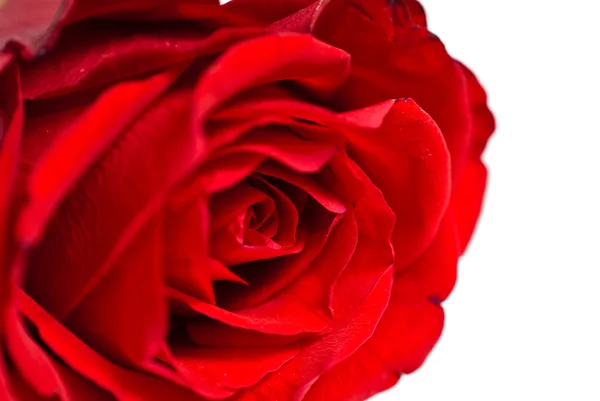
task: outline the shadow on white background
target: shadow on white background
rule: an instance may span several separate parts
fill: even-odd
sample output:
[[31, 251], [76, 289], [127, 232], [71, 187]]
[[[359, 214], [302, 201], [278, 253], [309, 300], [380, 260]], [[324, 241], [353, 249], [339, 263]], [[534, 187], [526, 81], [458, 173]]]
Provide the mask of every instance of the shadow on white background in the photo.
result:
[[422, 368], [414, 374], [403, 377], [397, 387], [372, 399], [376, 401], [396, 400], [419, 401], [449, 400], [516, 401], [558, 400], [600, 401], [600, 61], [600, 32], [596, 2], [588, 0], [556, 1], [526, 0], [483, 1], [479, 0], [421, 0], [428, 13], [430, 29], [444, 41], [450, 53], [473, 69], [486, 88], [498, 123], [498, 129], [484, 156], [490, 171], [486, 203], [475, 237], [460, 265], [458, 283], [445, 305], [446, 325], [442, 338]]

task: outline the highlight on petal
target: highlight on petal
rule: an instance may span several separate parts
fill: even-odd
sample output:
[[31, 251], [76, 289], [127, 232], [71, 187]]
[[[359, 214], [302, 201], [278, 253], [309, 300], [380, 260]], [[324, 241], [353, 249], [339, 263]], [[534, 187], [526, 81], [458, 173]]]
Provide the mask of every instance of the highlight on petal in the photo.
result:
[[61, 25], [63, 19], [72, 4], [73, 0], [3, 0], [0, 4], [0, 52], [10, 46], [14, 46], [21, 49], [22, 55], [28, 58], [34, 57], [38, 52], [43, 51], [44, 47], [55, 38], [57, 28]]
[[[229, 50], [204, 73], [195, 91], [195, 103], [194, 116], [200, 124], [206, 114], [237, 93], [250, 88], [272, 82], [287, 80], [295, 81], [316, 93], [329, 93], [337, 88], [347, 76], [349, 68], [349, 59], [347, 54], [339, 49], [328, 45], [315, 39], [311, 35], [291, 34], [274, 34], [241, 43]], [[244, 69], [240, 70], [239, 65], [245, 65]]]

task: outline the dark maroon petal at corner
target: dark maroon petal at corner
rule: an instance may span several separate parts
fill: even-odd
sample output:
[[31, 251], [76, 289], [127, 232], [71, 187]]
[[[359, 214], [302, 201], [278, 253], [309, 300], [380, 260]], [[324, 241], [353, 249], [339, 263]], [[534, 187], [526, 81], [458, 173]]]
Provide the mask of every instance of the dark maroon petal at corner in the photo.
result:
[[72, 0], [0, 0], [0, 50], [13, 46], [18, 51], [26, 58], [31, 58], [43, 52], [45, 47], [55, 36], [56, 30], [72, 4]]

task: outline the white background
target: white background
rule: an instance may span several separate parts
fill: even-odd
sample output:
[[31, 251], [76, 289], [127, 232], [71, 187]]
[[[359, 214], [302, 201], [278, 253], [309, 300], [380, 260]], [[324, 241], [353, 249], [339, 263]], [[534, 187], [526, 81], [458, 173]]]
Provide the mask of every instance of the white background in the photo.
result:
[[442, 338], [422, 368], [414, 374], [403, 377], [397, 387], [372, 399], [376, 401], [402, 400], [415, 401], [459, 400], [464, 401], [600, 401], [600, 61], [600, 9], [596, 0], [511, 0], [493, 1], [471, 0], [422, 0], [427, 11], [431, 30], [440, 36], [451, 53], [476, 71], [487, 90], [499, 127], [484, 156], [490, 171], [489, 184], [484, 211], [474, 238], [460, 266], [458, 283], [445, 305], [447, 320]]

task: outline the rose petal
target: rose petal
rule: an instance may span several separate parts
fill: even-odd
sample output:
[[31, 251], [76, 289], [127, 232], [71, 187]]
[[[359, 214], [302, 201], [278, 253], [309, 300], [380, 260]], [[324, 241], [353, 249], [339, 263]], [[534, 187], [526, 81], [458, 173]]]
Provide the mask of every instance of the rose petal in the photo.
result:
[[[0, 95], [0, 314], [3, 314], [5, 305], [7, 305], [9, 292], [7, 288], [10, 273], [9, 268], [12, 263], [13, 250], [9, 248], [9, 234], [11, 219], [11, 200], [13, 196], [13, 187], [17, 172], [23, 125], [23, 105], [20, 93], [20, 86], [19, 71], [17, 63], [11, 61], [0, 73], [0, 85], [3, 89]], [[2, 331], [2, 327], [0, 322], [0, 334]]]
[[[319, 206], [313, 203], [306, 206], [307, 213], [306, 227], [307, 237], [302, 252], [269, 260], [261, 260], [259, 265], [253, 266], [244, 265], [238, 269], [239, 274], [252, 284], [248, 287], [231, 289], [231, 286], [223, 286], [220, 298], [220, 305], [229, 310], [241, 310], [258, 305], [266, 301], [291, 284], [294, 280], [311, 266], [317, 256], [322, 252], [323, 248], [341, 219], [341, 216], [333, 215]], [[336, 253], [332, 256], [344, 257]], [[316, 294], [316, 289], [310, 293]], [[350, 234], [349, 239], [352, 244]], [[327, 288], [325, 293], [329, 293]], [[327, 305], [323, 309], [327, 310]]]
[[64, 324], [95, 350], [124, 365], [138, 367], [153, 358], [167, 333], [167, 320], [166, 299], [163, 292], [163, 226], [160, 217], [155, 217], [144, 226], [125, 250], [110, 272], [77, 306], [71, 313]]
[[473, 122], [473, 133], [470, 145], [468, 160], [459, 178], [455, 181], [451, 203], [460, 236], [460, 244], [461, 252], [464, 252], [474, 231], [481, 210], [487, 178], [487, 169], [481, 160], [481, 156], [491, 135], [495, 129], [495, 120], [487, 105], [487, 95], [475, 76], [467, 67], [460, 65], [466, 78]]
[[177, 363], [178, 369], [182, 370], [194, 382], [202, 382], [201, 387], [214, 387], [214, 393], [222, 392], [228, 396], [234, 394], [239, 389], [243, 389], [254, 385], [269, 373], [276, 371], [285, 363], [289, 361], [299, 353], [299, 347], [287, 347], [277, 348], [249, 348], [245, 349], [233, 348], [175, 348], [174, 353]]
[[8, 350], [8, 354], [11, 358], [23, 380], [26, 383], [37, 393], [43, 396], [50, 396], [57, 392], [64, 395], [64, 389], [60, 379], [55, 371], [49, 358], [36, 342], [30, 338], [23, 325], [22, 317], [18, 315], [16, 310], [12, 308], [6, 317], [6, 343]]
[[459, 232], [461, 253], [464, 253], [473, 233], [481, 211], [487, 180], [487, 170], [484, 164], [480, 161], [469, 161], [463, 170], [460, 178], [454, 185], [451, 206], [454, 213]]
[[[10, 372], [11, 386], [17, 397], [29, 397], [20, 399], [34, 399], [56, 395], [65, 401], [79, 401], [83, 395], [86, 400], [112, 400], [110, 394], [101, 389], [91, 382], [75, 374], [71, 370], [47, 355], [45, 351], [34, 341], [30, 338], [23, 325], [23, 321], [16, 311], [12, 310], [7, 319], [8, 327], [7, 343], [8, 349], [16, 368]], [[17, 369], [21, 376], [17, 375]]]
[[[413, 27], [424, 22], [416, 2], [396, 2], [392, 12], [389, 2], [384, 0], [367, 1], [363, 0], [331, 0], [321, 13], [313, 31], [315, 36], [350, 53], [352, 57], [352, 72], [349, 79], [337, 95], [334, 104], [341, 109], [353, 109], [392, 98], [396, 99], [410, 97], [433, 118], [443, 133], [451, 159], [453, 179], [458, 177], [465, 163], [471, 135], [471, 122], [464, 77], [459, 64], [450, 57], [439, 39], [424, 27]], [[355, 34], [349, 33], [345, 26], [353, 26]], [[414, 17], [413, 21], [407, 20]]]
[[57, 321], [23, 292], [17, 289], [19, 304], [22, 312], [38, 330], [42, 341], [71, 368], [98, 385], [114, 394], [116, 398], [137, 401], [157, 401], [170, 398], [185, 401], [198, 401], [198, 396], [187, 389], [161, 378], [136, 371], [123, 368], [106, 360], [85, 344]]
[[219, 307], [199, 300], [172, 288], [168, 288], [167, 292], [174, 304], [181, 310], [204, 315], [231, 326], [271, 334], [288, 335], [309, 332], [319, 332], [326, 328], [328, 323], [328, 318], [319, 314], [319, 311], [311, 310], [299, 302], [295, 303], [272, 302], [263, 304], [256, 307], [234, 312], [227, 311]]
[[[234, 400], [267, 399], [301, 399], [314, 381], [325, 372], [350, 355], [370, 337], [387, 305], [393, 278], [392, 258], [393, 254], [390, 242], [394, 221], [393, 216], [382, 195], [373, 185], [359, 168], [340, 153], [331, 161], [331, 171], [323, 171], [323, 179], [327, 179], [333, 190], [356, 203], [356, 221], [358, 228], [358, 243], [348, 265], [335, 281], [330, 304], [334, 319], [331, 332], [316, 340], [304, 348], [299, 355], [274, 374], [266, 378], [249, 391], [239, 395]], [[322, 255], [331, 254], [323, 251]]]
[[270, 23], [279, 20], [304, 8], [315, 2], [315, 0], [234, 0], [225, 4], [223, 7], [234, 12], [251, 17], [263, 23]]
[[42, 58], [24, 66], [23, 75], [23, 94], [26, 99], [34, 99], [54, 96], [104, 85], [123, 79], [130, 78], [145, 72], [155, 71], [202, 56], [220, 53], [232, 44], [257, 34], [257, 29], [222, 29], [212, 34], [208, 30], [183, 24], [151, 26], [129, 22], [125, 23], [96, 21], [86, 23], [66, 28], [54, 49]]
[[218, 260], [214, 259], [209, 252], [209, 235], [210, 215], [207, 209], [206, 202], [201, 193], [197, 198], [187, 199], [184, 204], [180, 201], [168, 204], [166, 211], [165, 238], [166, 246], [166, 278], [169, 285], [192, 296], [213, 304], [216, 302], [213, 287], [213, 280], [228, 280], [240, 283], [245, 283]]
[[[25, 289], [52, 313], [64, 318], [77, 304], [109, 271], [135, 234], [156, 211], [167, 192], [201, 157], [201, 139], [192, 135], [189, 129], [189, 96], [178, 92], [163, 97], [148, 110], [122, 137], [85, 177], [63, 203], [57, 215], [53, 217], [43, 241], [33, 250]], [[165, 130], [174, 130], [182, 134], [174, 136], [164, 136]], [[36, 206], [46, 207], [41, 199], [34, 202]], [[22, 227], [33, 228], [24, 224], [27, 219], [21, 219]], [[59, 147], [56, 154], [69, 149]], [[56, 182], [63, 188], [63, 183]]]
[[[12, 220], [11, 215], [11, 199], [13, 199], [13, 189], [19, 157], [19, 150], [21, 143], [23, 120], [23, 106], [20, 91], [19, 69], [17, 64], [11, 56], [0, 54], [0, 59], [4, 59], [7, 64], [0, 63], [0, 85], [3, 89], [0, 95], [0, 338], [5, 337], [6, 325], [5, 319], [12, 307], [12, 291], [10, 287], [10, 282], [12, 275], [11, 268], [15, 252], [9, 240]], [[6, 374], [9, 368], [5, 364], [4, 347], [0, 347], [0, 399], [11, 399], [9, 384], [6, 379]]]
[[232, 13], [220, 6], [218, 0], [174, 0], [167, 2], [163, 0], [108, 0], [100, 2], [93, 0], [78, 0], [69, 16], [68, 21], [72, 23], [90, 18], [156, 20], [216, 20], [216, 26], [244, 25], [248, 26], [254, 24], [253, 20], [238, 13]]
[[[108, 90], [67, 130], [63, 132], [44, 153], [31, 174], [29, 188], [30, 200], [20, 219], [18, 233], [20, 240], [30, 244], [38, 240], [41, 232], [59, 203], [79, 177], [81, 177], [98, 156], [115, 140], [116, 136], [171, 84], [183, 71], [187, 65], [172, 68], [143, 80], [118, 84]], [[112, 113], [116, 109], [119, 113]]]
[[393, 269], [389, 268], [373, 289], [360, 310], [337, 327], [336, 330], [307, 346], [293, 359], [250, 389], [232, 398], [232, 400], [239, 401], [262, 399], [303, 399], [304, 395], [312, 382], [326, 371], [354, 352], [372, 333], [389, 300], [393, 274]]
[[235, 265], [285, 256], [302, 252], [305, 245], [305, 233], [301, 233], [296, 241], [288, 245], [282, 245], [271, 239], [258, 233], [248, 232], [248, 244], [244, 244], [237, 232], [231, 232], [229, 228], [225, 228], [213, 234], [211, 251], [215, 258], [228, 265]]
[[328, 143], [307, 141], [299, 138], [290, 132], [289, 128], [273, 126], [275, 127], [265, 127], [252, 130], [239, 139], [231, 146], [225, 149], [223, 154], [239, 152], [253, 152], [265, 155], [267, 157], [300, 172], [307, 173], [312, 173], [318, 171], [333, 154], [337, 149]]
[[[235, 94], [247, 89], [273, 82], [285, 81], [294, 81], [314, 92], [323, 94], [330, 93], [340, 85], [348, 74], [349, 62], [347, 54], [322, 42], [316, 40], [310, 35], [288, 34], [278, 34], [265, 36], [243, 42], [233, 47], [217, 60], [203, 75], [196, 88], [194, 118], [201, 126], [207, 114]], [[240, 70], [239, 65], [245, 65], [244, 69]], [[233, 75], [237, 79], [230, 79]]]
[[303, 399], [307, 401], [330, 399], [337, 400], [366, 399], [395, 385], [402, 373], [410, 373], [420, 366], [438, 339], [442, 329], [444, 317], [443, 310], [440, 306], [427, 303], [421, 305], [407, 304], [398, 301], [394, 291], [388, 307], [373, 336], [357, 351], [348, 358], [335, 366], [316, 381]]
[[[257, 331], [237, 328], [215, 321], [207, 321], [200, 324], [191, 323], [186, 326], [186, 334], [193, 343], [201, 347], [216, 348], [253, 348], [286, 347], [300, 340], [318, 336], [318, 334], [303, 333], [295, 335], [288, 335], [266, 334]], [[176, 341], [174, 346], [178, 346]]]
[[365, 399], [394, 385], [402, 374], [412, 372], [421, 365], [436, 342], [442, 330], [444, 318], [443, 310], [439, 304], [450, 293], [456, 278], [456, 268], [459, 251], [455, 226], [450, 214], [442, 220], [439, 232], [429, 248], [416, 262], [402, 271], [396, 273], [390, 302], [373, 336], [355, 353], [319, 378], [309, 391], [306, 400], [337, 399]]
[[266, 202], [268, 203], [269, 214], [275, 213], [275, 204], [272, 199], [263, 191], [245, 182], [242, 182], [226, 190], [219, 192], [212, 196], [210, 203], [211, 229], [213, 232], [224, 227], [228, 223], [251, 207], [253, 205]]
[[295, 204], [289, 199], [287, 195], [265, 179], [256, 176], [253, 180], [260, 184], [275, 203], [278, 217], [278, 225], [276, 234], [270, 237], [259, 231], [244, 226], [245, 222], [236, 218], [228, 226], [212, 234], [211, 254], [217, 259], [227, 265], [233, 265], [238, 264], [301, 252], [304, 245], [304, 232], [297, 233], [299, 216]]
[[345, 132], [349, 142], [348, 149], [349, 154], [382, 192], [386, 201], [395, 212], [397, 224], [394, 229], [393, 240], [397, 269], [401, 269], [423, 252], [432, 240], [449, 201], [450, 189], [450, 177], [449, 160], [444, 140], [434, 121], [411, 100], [397, 102], [391, 110], [381, 128], [375, 131], [357, 130], [349, 130]]
[[419, 26], [427, 27], [426, 13], [422, 5], [418, 1], [414, 0], [406, 0], [405, 2], [408, 7], [410, 14], [413, 23]]
[[327, 210], [333, 213], [340, 214], [346, 212], [346, 206], [333, 194], [309, 176], [300, 174], [284, 167], [267, 161], [258, 167], [256, 171], [267, 176], [276, 178], [300, 188], [307, 193], [316, 201]]
[[195, 185], [208, 194], [219, 192], [231, 187], [240, 182], [259, 166], [263, 162], [265, 157], [261, 155], [253, 153], [237, 153], [220, 156], [207, 161], [200, 166], [197, 177], [195, 179]]
[[53, 360], [52, 362], [55, 370], [61, 378], [64, 385], [67, 390], [69, 395], [64, 398], [65, 401], [76, 401], [80, 400], [91, 401], [113, 401], [114, 397], [112, 394], [100, 388], [94, 383], [78, 374], [68, 367], [57, 361]]

